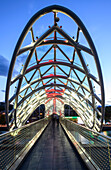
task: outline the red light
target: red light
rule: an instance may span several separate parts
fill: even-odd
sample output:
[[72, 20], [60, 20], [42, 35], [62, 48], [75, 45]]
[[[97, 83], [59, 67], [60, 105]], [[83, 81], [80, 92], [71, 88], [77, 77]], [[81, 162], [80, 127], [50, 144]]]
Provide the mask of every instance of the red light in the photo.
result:
[[54, 60], [49, 60], [49, 62], [52, 62]]

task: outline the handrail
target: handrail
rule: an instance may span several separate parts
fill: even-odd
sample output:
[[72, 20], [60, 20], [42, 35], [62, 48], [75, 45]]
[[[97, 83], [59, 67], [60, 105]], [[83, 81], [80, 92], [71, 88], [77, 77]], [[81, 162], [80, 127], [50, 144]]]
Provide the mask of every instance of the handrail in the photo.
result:
[[77, 126], [82, 127], [82, 128], [94, 133], [103, 137], [109, 140], [111, 140], [111, 137], [105, 135], [100, 133], [88, 128], [87, 127], [76, 123], [72, 121], [67, 119], [67, 121], [69, 121], [71, 123], [76, 125]]
[[75, 146], [78, 151], [80, 155], [91, 170], [94, 169], [102, 169], [111, 170], [111, 138], [104, 135], [100, 133], [96, 132], [93, 130], [88, 129], [88, 128], [78, 124], [66, 119], [63, 116], [60, 121], [62, 126]]
[[47, 118], [42, 118], [44, 119], [40, 119], [34, 122], [24, 125], [21, 127], [14, 129], [10, 131], [8, 131], [2, 134], [0, 134], [0, 137], [5, 135], [5, 136], [10, 133], [14, 132], [18, 130], [20, 130], [32, 125], [37, 123], [40, 122], [42, 121], [40, 120], [45, 120]]
[[32, 123], [28, 124], [16, 129], [1, 135], [0, 136], [0, 169], [4, 170], [5, 169], [10, 169], [13, 165], [14, 167], [11, 169], [16, 169], [14, 163], [16, 166], [18, 166], [16, 162], [20, 162], [20, 157], [24, 158], [23, 157], [24, 151], [26, 155], [26, 151], [27, 149], [27, 153], [33, 145], [41, 134], [42, 134], [43, 131], [48, 124], [50, 120], [50, 117], [49, 117], [42, 119]]

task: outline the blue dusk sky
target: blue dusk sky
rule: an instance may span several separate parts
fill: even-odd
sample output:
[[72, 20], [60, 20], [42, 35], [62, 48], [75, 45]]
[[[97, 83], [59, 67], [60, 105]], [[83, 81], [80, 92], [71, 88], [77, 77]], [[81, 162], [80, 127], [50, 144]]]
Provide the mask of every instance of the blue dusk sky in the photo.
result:
[[99, 58], [102, 69], [104, 83], [105, 89], [105, 100], [107, 105], [111, 105], [111, 51], [110, 53], [111, 47], [111, 0], [106, 0], [108, 1], [102, 0], [83, 0], [41, 0], [43, 1], [37, 0], [4, 0], [0, 2], [0, 101], [4, 101], [5, 99], [5, 92], [6, 82], [8, 71], [9, 66], [15, 46], [20, 35], [22, 31], [26, 24], [29, 20], [36, 12], [45, 7], [50, 5], [54, 5], [54, 4], [63, 6], [68, 8], [78, 15], [78, 16], [82, 21], [86, 27], [92, 38], [98, 53]]

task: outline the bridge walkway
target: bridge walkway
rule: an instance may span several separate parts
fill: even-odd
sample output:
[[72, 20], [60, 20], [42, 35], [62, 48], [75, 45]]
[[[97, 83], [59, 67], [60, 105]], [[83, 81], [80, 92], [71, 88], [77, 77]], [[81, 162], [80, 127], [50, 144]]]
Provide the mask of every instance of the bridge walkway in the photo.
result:
[[57, 124], [57, 122], [51, 122], [48, 126], [45, 131], [40, 138], [36, 143], [28, 155], [25, 159], [21, 166], [20, 168], [19, 166], [19, 170], [25, 170], [23, 169], [31, 170], [29, 169], [36, 170], [59, 170], [87, 170], [87, 168], [75, 149], [76, 148], [73, 148], [65, 134], [60, 124]]

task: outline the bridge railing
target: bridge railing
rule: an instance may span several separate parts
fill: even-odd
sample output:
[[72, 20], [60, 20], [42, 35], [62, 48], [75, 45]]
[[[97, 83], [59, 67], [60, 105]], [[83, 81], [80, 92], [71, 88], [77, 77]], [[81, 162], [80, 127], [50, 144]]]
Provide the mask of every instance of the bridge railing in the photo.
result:
[[0, 169], [16, 169], [20, 162], [30, 149], [36, 141], [43, 131], [49, 122], [50, 119], [49, 118], [45, 118], [40, 120], [39, 120], [33, 123], [26, 125], [22, 127], [9, 132], [4, 134], [0, 135]]
[[93, 169], [89, 166], [92, 165], [93, 165], [94, 169], [102, 169], [111, 170], [111, 138], [96, 132], [85, 127], [75, 123], [69, 120], [67, 120], [64, 118], [62, 118], [61, 121], [61, 123], [64, 129], [76, 147], [76, 148], [81, 156], [90, 168]]

